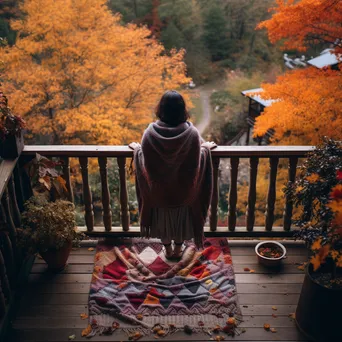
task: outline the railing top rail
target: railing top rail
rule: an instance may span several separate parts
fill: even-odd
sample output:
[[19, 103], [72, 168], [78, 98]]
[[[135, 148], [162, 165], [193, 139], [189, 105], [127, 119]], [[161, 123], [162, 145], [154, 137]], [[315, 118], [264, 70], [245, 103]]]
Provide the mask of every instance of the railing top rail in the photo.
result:
[[13, 171], [17, 162], [17, 159], [13, 159], [15, 160], [4, 160], [0, 161], [0, 200], [6, 188]]
[[[132, 157], [133, 154], [131, 149], [127, 146], [84, 145], [26, 145], [21, 155], [33, 155], [36, 153], [51, 157], [59, 157], [61, 156], [68, 157]], [[265, 158], [274, 156], [282, 158], [291, 157], [303, 157], [315, 148], [314, 146], [219, 146], [212, 151], [212, 156], [224, 158], [235, 157], [247, 158], [252, 157], [258, 157]]]

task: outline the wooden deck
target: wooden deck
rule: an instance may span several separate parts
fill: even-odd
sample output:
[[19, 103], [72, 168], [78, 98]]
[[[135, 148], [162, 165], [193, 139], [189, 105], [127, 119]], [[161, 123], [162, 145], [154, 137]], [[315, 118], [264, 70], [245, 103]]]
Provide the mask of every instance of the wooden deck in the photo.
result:
[[[239, 336], [232, 338], [227, 337], [226, 340], [247, 341], [306, 341], [305, 337], [299, 333], [289, 315], [295, 312], [304, 275], [297, 264], [306, 260], [307, 251], [304, 247], [297, 245], [287, 245], [288, 257], [284, 262], [284, 266], [279, 272], [273, 272], [258, 265], [254, 252], [254, 243], [250, 241], [239, 242], [231, 241], [231, 246], [240, 304], [244, 317], [244, 322], [240, 325], [247, 330]], [[25, 290], [6, 342], [47, 341], [61, 342], [68, 340], [68, 336], [76, 334], [75, 341], [86, 341], [81, 336], [81, 331], [87, 326], [87, 321], [82, 321], [79, 314], [87, 312], [87, 305], [89, 286], [93, 265], [94, 251], [88, 251], [88, 247], [83, 247], [72, 252], [68, 266], [62, 274], [52, 275], [47, 272], [45, 263], [40, 259], [36, 259], [29, 278], [29, 283]], [[199, 341], [209, 341], [211, 337], [198, 335], [189, 336], [182, 333], [179, 333], [159, 340], [176, 341], [188, 340]], [[123, 334], [115, 333], [111, 336], [95, 336], [89, 341], [126, 341], [127, 337]], [[269, 323], [277, 332], [268, 332], [263, 329], [264, 323]], [[141, 339], [141, 341], [155, 341], [153, 335], [148, 338]], [[245, 267], [252, 269], [255, 273], [244, 272]]]

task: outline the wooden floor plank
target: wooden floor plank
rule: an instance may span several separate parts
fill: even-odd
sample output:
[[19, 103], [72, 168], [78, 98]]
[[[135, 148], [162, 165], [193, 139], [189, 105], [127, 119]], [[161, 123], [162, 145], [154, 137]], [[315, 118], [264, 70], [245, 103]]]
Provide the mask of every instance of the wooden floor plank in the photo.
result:
[[235, 274], [237, 284], [253, 284], [257, 283], [264, 284], [302, 284], [304, 279], [304, 271], [300, 274], [274, 274], [276, 275], [268, 274], [251, 274], [247, 273], [241, 274]]
[[[69, 327], [71, 328], [38, 329], [40, 330], [22, 329], [16, 330], [17, 333], [12, 342], [23, 341], [50, 342], [56, 342], [67, 341], [69, 336], [75, 334], [74, 342], [84, 342], [85, 338], [80, 336], [82, 329]], [[233, 338], [227, 337], [226, 340], [239, 341], [305, 341], [305, 338], [299, 333], [297, 329], [285, 327], [286, 328], [277, 328], [277, 332], [274, 334], [261, 328], [252, 328], [246, 329], [246, 332]], [[91, 338], [91, 342], [118, 341], [127, 341], [127, 335], [117, 332], [110, 336], [99, 336], [97, 335]], [[186, 340], [199, 341], [210, 341], [207, 335], [201, 334], [194, 334], [191, 336], [186, 336]], [[177, 341], [184, 340], [184, 334], [181, 332], [163, 338], [162, 341]], [[141, 339], [138, 341], [156, 341], [152, 335]]]
[[[48, 317], [40, 318], [38, 321], [36, 318], [22, 319], [17, 319], [13, 324], [13, 329], [26, 329], [30, 330], [35, 329], [40, 329], [43, 327], [44, 329], [65, 328], [66, 326], [72, 328], [86, 328], [88, 324], [88, 320], [82, 320], [79, 315], [74, 317], [55, 317], [57, 318]], [[286, 327], [293, 328], [294, 324], [293, 320], [286, 316], [271, 317], [273, 315], [265, 316], [256, 316], [252, 315], [248, 316], [247, 315], [243, 317], [243, 321], [240, 325], [241, 328], [254, 328], [258, 327], [262, 328], [265, 323], [271, 324], [271, 327]]]
[[302, 286], [302, 284], [258, 284], [260, 283], [254, 284], [241, 284], [237, 283], [237, 292], [240, 294], [295, 294], [300, 293]]

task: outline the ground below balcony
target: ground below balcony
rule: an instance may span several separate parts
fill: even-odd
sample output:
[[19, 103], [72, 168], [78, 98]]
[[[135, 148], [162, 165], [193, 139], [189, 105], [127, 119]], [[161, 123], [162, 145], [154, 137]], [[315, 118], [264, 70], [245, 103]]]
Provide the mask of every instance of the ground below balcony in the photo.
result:
[[[244, 321], [241, 325], [246, 331], [240, 335], [226, 340], [247, 341], [306, 341], [305, 337], [299, 333], [289, 315], [295, 311], [301, 289], [304, 274], [302, 270], [298, 269], [298, 263], [306, 261], [307, 251], [302, 245], [286, 244], [288, 256], [284, 263], [284, 267], [276, 273], [258, 265], [254, 250], [255, 243], [251, 241], [230, 241], [231, 250], [236, 278], [240, 304], [244, 317]], [[93, 260], [95, 251], [89, 251], [87, 246], [73, 251], [69, 259], [69, 265], [61, 274], [53, 275], [46, 272], [47, 268], [43, 260], [37, 258], [33, 266], [29, 279], [29, 283], [24, 292], [16, 317], [13, 322], [6, 342], [45, 341], [57, 342], [68, 341], [68, 336], [76, 334], [75, 341], [87, 341], [81, 337], [81, 332], [88, 323], [80, 318], [80, 314], [87, 312], [88, 291], [93, 267]], [[209, 341], [211, 337], [195, 334], [191, 336], [182, 333], [178, 333], [159, 340], [172, 341], [192, 340], [197, 341]], [[127, 335], [115, 333], [111, 336], [95, 336], [89, 340], [93, 342], [104, 341], [127, 341]], [[264, 323], [269, 323], [277, 332], [268, 332], [263, 329]], [[141, 341], [156, 341], [153, 336], [141, 339]], [[244, 268], [250, 268], [255, 273], [245, 272]]]

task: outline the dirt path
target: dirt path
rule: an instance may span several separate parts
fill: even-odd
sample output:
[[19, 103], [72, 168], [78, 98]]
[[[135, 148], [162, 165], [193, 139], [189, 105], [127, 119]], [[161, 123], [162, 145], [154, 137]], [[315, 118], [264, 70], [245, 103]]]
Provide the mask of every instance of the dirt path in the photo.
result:
[[210, 100], [210, 96], [211, 90], [199, 89], [200, 99], [201, 99], [203, 115], [202, 116], [201, 121], [196, 124], [198, 131], [199, 129], [200, 134], [204, 134], [203, 133], [210, 123], [211, 115]]

